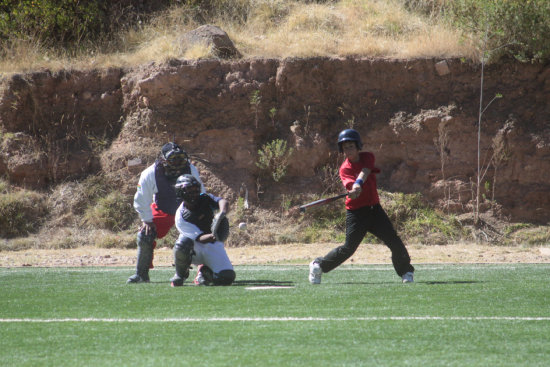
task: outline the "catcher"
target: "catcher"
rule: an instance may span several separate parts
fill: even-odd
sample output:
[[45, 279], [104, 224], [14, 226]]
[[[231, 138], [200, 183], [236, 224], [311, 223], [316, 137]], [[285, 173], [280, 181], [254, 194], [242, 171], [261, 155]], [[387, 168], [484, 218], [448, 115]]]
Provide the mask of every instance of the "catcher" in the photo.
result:
[[208, 193], [201, 193], [201, 183], [192, 175], [186, 174], [179, 177], [175, 185], [176, 193], [179, 199], [183, 200], [176, 213], [176, 226], [179, 232], [179, 236], [174, 247], [174, 253], [176, 273], [171, 280], [171, 287], [182, 286], [184, 282], [189, 276], [189, 270], [192, 264], [199, 265], [196, 277], [194, 281], [194, 285], [232, 285], [236, 275], [224, 247], [224, 242], [229, 234], [229, 223], [226, 217], [228, 209], [228, 201]]

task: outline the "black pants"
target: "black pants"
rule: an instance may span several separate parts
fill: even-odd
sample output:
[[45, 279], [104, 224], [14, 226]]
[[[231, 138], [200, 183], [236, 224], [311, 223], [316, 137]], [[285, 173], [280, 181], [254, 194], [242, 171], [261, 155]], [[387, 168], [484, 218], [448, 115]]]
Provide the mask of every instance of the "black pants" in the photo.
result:
[[317, 259], [323, 272], [329, 272], [341, 264], [354, 254], [367, 232], [371, 233], [381, 240], [391, 250], [393, 267], [400, 277], [407, 272], [413, 272], [415, 268], [411, 265], [409, 255], [407, 250], [401, 239], [397, 234], [390, 220], [381, 205], [377, 205], [364, 207], [354, 210], [347, 210], [346, 217], [346, 239], [344, 245], [333, 249], [324, 257]]

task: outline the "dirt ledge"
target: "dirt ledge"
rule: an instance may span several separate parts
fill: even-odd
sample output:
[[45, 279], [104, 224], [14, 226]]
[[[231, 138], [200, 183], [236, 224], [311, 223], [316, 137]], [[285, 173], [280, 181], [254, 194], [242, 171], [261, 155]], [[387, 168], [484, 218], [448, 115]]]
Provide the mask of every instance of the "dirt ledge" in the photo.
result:
[[[458, 244], [441, 246], [427, 246], [415, 245], [409, 246], [409, 251], [414, 264], [431, 263], [550, 263], [550, 247], [501, 247], [473, 244]], [[29, 250], [13, 252], [0, 252], [0, 268], [20, 267], [69, 267], [92, 266], [131, 266], [135, 265], [136, 250], [118, 249], [103, 249], [92, 247], [81, 247], [83, 248], [60, 250]], [[288, 264], [305, 265], [315, 257], [325, 254], [339, 244], [288, 244], [283, 245], [228, 248], [227, 252], [234, 265], [275, 264]], [[354, 255], [347, 263], [360, 264], [390, 264], [390, 252], [384, 245], [361, 245]], [[167, 247], [156, 250], [154, 262], [156, 266], [172, 266], [172, 250]]]

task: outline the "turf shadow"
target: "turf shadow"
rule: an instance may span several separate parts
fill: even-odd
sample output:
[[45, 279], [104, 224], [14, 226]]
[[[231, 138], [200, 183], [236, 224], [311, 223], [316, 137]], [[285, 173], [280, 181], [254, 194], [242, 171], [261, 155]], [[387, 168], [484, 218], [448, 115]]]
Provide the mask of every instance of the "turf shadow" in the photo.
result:
[[[237, 280], [232, 283], [232, 286], [295, 286], [294, 282], [286, 281], [262, 280]], [[137, 285], [146, 284], [165, 284], [170, 285], [170, 280], [155, 280], [148, 283], [141, 283]], [[193, 286], [195, 285], [187, 280], [184, 284], [184, 286]]]
[[455, 281], [429, 281], [419, 282], [417, 283], [422, 283], [430, 285], [452, 284], [468, 284], [485, 283], [481, 281], [465, 280], [457, 280]]
[[294, 286], [294, 283], [289, 281], [280, 281], [268, 280], [256, 279], [254, 280], [237, 280], [233, 282], [232, 286]]
[[395, 282], [386, 281], [384, 282], [372, 282], [358, 281], [356, 282], [350, 281], [346, 282], [335, 282], [330, 284], [352, 285], [379, 285], [390, 284], [394, 284]]
[[[481, 281], [463, 280], [465, 281], [459, 280], [455, 281], [416, 281], [413, 283], [420, 284], [434, 285], [455, 284], [468, 284], [485, 283]], [[354, 285], [374, 285], [395, 284], [399, 284], [400, 282], [391, 281], [379, 282], [353, 282], [343, 282], [333, 283], [331, 284]]]

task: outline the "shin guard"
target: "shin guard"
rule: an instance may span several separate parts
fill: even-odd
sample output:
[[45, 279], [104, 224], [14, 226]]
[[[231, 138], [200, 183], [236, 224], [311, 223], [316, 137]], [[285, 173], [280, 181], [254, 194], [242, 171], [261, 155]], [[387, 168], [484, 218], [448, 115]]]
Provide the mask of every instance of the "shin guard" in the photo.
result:
[[154, 243], [156, 236], [156, 232], [148, 235], [140, 231], [137, 236], [137, 244], [138, 250], [137, 257], [136, 274], [141, 277], [145, 281], [149, 281], [149, 269], [153, 256]]
[[194, 247], [194, 241], [189, 238], [178, 239], [175, 245], [173, 250], [175, 262], [176, 271], [176, 275], [180, 278], [184, 280], [188, 278], [189, 274], [189, 270], [192, 263], [192, 258], [195, 254]]

